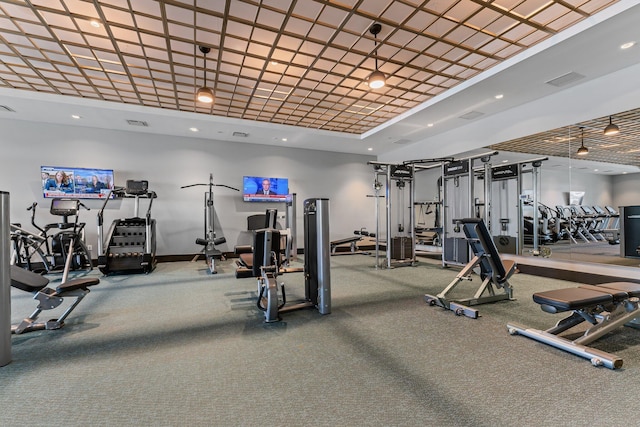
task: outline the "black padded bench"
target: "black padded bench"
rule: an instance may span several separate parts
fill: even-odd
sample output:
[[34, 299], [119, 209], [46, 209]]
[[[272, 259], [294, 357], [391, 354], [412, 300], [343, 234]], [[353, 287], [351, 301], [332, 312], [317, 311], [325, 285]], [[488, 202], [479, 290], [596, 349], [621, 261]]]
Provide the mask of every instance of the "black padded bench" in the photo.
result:
[[[34, 294], [34, 298], [39, 302], [37, 307], [33, 313], [19, 324], [11, 327], [12, 333], [19, 334], [32, 331], [45, 329], [50, 330], [55, 329], [59, 329], [64, 326], [64, 321], [86, 295], [90, 292], [89, 287], [96, 285], [101, 281], [97, 278], [79, 278], [70, 280], [60, 284], [54, 289], [47, 287], [49, 280], [45, 277], [25, 269], [12, 265], [10, 270], [11, 284], [14, 288]], [[77, 299], [66, 310], [60, 318], [49, 320], [45, 322], [36, 322], [39, 315], [43, 310], [50, 310], [60, 306], [66, 297], [73, 297]]]
[[[474, 255], [473, 259], [465, 266], [451, 283], [441, 292], [435, 296], [424, 294], [424, 301], [430, 305], [437, 305], [453, 311], [458, 315], [464, 315], [471, 318], [478, 318], [478, 310], [468, 307], [474, 305], [513, 299], [513, 290], [508, 280], [516, 270], [516, 262], [509, 260], [502, 260], [487, 228], [483, 220], [478, 218], [455, 219], [454, 222], [461, 224], [467, 241]], [[472, 274], [478, 266], [480, 270], [480, 276], [482, 282], [473, 297], [450, 299], [447, 296], [461, 281], [472, 281]]]
[[350, 253], [356, 253], [356, 243], [363, 238], [360, 236], [354, 236], [352, 237], [336, 240], [330, 242], [331, 252], [332, 255], [336, 255], [337, 247], [341, 245], [350, 244]]
[[[350, 254], [363, 253], [365, 252], [358, 251], [357, 242], [361, 241], [364, 236], [368, 236], [375, 237], [376, 234], [370, 233], [363, 229], [354, 231], [354, 236], [336, 240], [330, 242], [331, 255], [337, 255]], [[350, 251], [339, 251], [338, 248], [343, 245], [347, 245], [348, 243]]]
[[[599, 285], [581, 285], [577, 287], [560, 289], [535, 293], [533, 297], [534, 302], [538, 303], [545, 312], [552, 313], [573, 312], [569, 316], [561, 320], [553, 327], [544, 331], [522, 327], [513, 323], [507, 325], [509, 332], [513, 335], [520, 334], [552, 346], [559, 348], [590, 360], [594, 366], [605, 366], [611, 369], [621, 368], [623, 362], [621, 358], [615, 355], [589, 347], [588, 345], [613, 330], [628, 323], [640, 315], [638, 308], [638, 298], [640, 298], [640, 283], [624, 282], [613, 282]], [[571, 340], [559, 335], [587, 321], [592, 325], [577, 339]]]

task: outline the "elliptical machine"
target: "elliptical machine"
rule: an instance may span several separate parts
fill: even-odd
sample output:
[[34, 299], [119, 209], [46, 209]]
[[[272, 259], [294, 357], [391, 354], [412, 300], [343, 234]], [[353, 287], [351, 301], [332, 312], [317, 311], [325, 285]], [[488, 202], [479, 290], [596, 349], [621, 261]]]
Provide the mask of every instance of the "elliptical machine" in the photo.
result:
[[[261, 267], [261, 275], [258, 279], [258, 294], [257, 307], [264, 312], [265, 323], [281, 321], [280, 313], [306, 308], [315, 308], [322, 314], [331, 314], [330, 269], [329, 212], [329, 199], [316, 198], [304, 200], [304, 260], [305, 298], [301, 302], [287, 306], [284, 283], [280, 284], [282, 299], [278, 295], [278, 288], [277, 277], [278, 271], [277, 254], [270, 250], [269, 238], [264, 238], [265, 252], [270, 253], [274, 261], [272, 265], [265, 265]], [[268, 236], [269, 230], [264, 230]]]
[[[73, 198], [55, 198], [51, 200], [50, 213], [55, 216], [62, 216], [62, 222], [50, 223], [42, 227], [36, 224], [35, 219], [37, 202], [35, 202], [26, 209], [31, 212], [31, 224], [38, 230], [38, 234], [28, 232], [15, 223], [11, 225], [11, 236], [13, 247], [12, 263], [20, 267], [33, 271], [46, 274], [68, 270], [89, 270], [93, 269], [91, 255], [84, 241], [84, 222], [79, 222], [79, 215], [80, 207], [91, 210], [77, 199]], [[69, 222], [69, 217], [75, 217], [73, 222]], [[36, 257], [36, 262], [31, 258]], [[42, 268], [38, 267], [42, 264]]]
[[[203, 246], [201, 253], [204, 253], [209, 270], [211, 274], [216, 274], [217, 270], [215, 264], [215, 259], [224, 259], [222, 252], [214, 247], [226, 242], [226, 238], [222, 237], [216, 238], [215, 227], [215, 216], [213, 194], [213, 186], [225, 187], [237, 191], [241, 190], [227, 185], [213, 183], [213, 174], [210, 172], [209, 184], [201, 183], [192, 184], [179, 187], [182, 189], [197, 186], [204, 186], [208, 185], [209, 189], [205, 194], [204, 203], [204, 238], [196, 238], [195, 244]], [[194, 257], [193, 261], [198, 260], [200, 253]]]

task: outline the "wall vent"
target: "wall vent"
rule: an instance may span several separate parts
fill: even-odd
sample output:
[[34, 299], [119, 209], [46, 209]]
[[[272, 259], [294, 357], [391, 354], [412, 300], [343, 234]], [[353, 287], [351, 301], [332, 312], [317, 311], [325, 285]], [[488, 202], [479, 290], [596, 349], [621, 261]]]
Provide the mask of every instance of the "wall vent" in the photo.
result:
[[232, 133], [234, 134], [231, 134], [235, 137], [248, 137], [249, 135], [248, 133], [242, 132], [236, 132], [238, 131]]
[[134, 120], [127, 120], [127, 123], [130, 125], [135, 126], [148, 127], [148, 123], [146, 121]]
[[395, 141], [394, 140], [393, 144], [404, 145], [402, 144], [407, 144], [413, 141], [406, 139], [400, 139]]
[[575, 72], [570, 72], [550, 80], [549, 80], [544, 83], [557, 87], [561, 87], [569, 84], [581, 79], [585, 77], [585, 76]]
[[467, 120], [472, 120], [481, 116], [485, 114], [484, 113], [476, 111], [471, 111], [467, 113], [459, 117], [459, 118]]

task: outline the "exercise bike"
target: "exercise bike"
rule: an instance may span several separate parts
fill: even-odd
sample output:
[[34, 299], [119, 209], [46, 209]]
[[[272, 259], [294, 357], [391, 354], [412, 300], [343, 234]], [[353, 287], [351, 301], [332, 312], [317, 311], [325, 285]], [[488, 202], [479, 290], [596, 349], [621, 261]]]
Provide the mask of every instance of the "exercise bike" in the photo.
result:
[[[26, 209], [31, 212], [31, 223], [40, 233], [31, 233], [21, 228], [19, 224], [11, 224], [12, 256], [12, 264], [32, 271], [45, 274], [64, 271], [67, 264], [67, 270], [93, 270], [90, 252], [84, 241], [84, 222], [79, 222], [79, 215], [80, 207], [91, 210], [77, 199], [69, 198], [55, 198], [51, 200], [50, 214], [63, 217], [62, 222], [46, 224], [43, 228], [36, 224], [35, 219], [37, 201]], [[73, 222], [68, 221], [73, 216]]]

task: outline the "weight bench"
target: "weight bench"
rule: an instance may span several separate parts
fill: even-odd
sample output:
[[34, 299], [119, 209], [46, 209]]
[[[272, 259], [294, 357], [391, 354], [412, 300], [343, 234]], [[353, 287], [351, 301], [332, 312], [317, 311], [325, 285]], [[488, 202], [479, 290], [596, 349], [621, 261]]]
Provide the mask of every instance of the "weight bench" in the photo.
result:
[[[43, 329], [50, 330], [59, 329], [64, 326], [64, 321], [80, 302], [89, 292], [89, 287], [99, 283], [99, 278], [81, 278], [69, 280], [64, 283], [60, 284], [54, 289], [47, 287], [49, 280], [45, 277], [14, 265], [11, 265], [10, 275], [11, 277], [11, 285], [16, 288], [34, 294], [34, 298], [39, 302], [37, 308], [32, 314], [17, 325], [12, 325], [11, 332], [15, 334], [19, 334]], [[45, 322], [35, 322], [42, 311], [56, 308], [62, 304], [66, 297], [74, 297], [76, 298], [72, 305], [66, 309], [60, 318], [49, 320]]]
[[[602, 351], [587, 346], [609, 332], [628, 323], [640, 315], [638, 300], [640, 296], [640, 284], [628, 282], [613, 282], [599, 285], [582, 285], [575, 288], [560, 289], [535, 293], [532, 300], [540, 305], [543, 311], [551, 313], [572, 312], [569, 316], [557, 322], [555, 326], [545, 331], [526, 328], [513, 323], [507, 325], [508, 330], [511, 335], [523, 335], [545, 344], [553, 346], [590, 360], [594, 366], [604, 366], [611, 369], [621, 368], [623, 361], [618, 356]], [[578, 338], [573, 340], [558, 335], [581, 324], [586, 321], [592, 325]]]
[[[436, 305], [453, 311], [457, 315], [464, 315], [474, 319], [478, 317], [478, 310], [470, 308], [469, 306], [504, 300], [513, 300], [513, 290], [508, 280], [517, 268], [515, 262], [510, 260], [502, 260], [483, 220], [477, 218], [456, 219], [454, 222], [461, 224], [467, 241], [474, 255], [473, 259], [465, 266], [451, 283], [441, 292], [436, 297], [425, 293], [424, 298], [425, 302], [432, 306]], [[480, 267], [480, 275], [482, 282], [473, 297], [460, 299], [446, 297], [462, 280], [472, 281], [471, 275], [476, 267]]]
[[[357, 242], [361, 241], [364, 236], [368, 236], [375, 237], [375, 234], [369, 232], [363, 229], [354, 231], [354, 236], [342, 239], [336, 240], [330, 242], [331, 255], [341, 255], [348, 254], [365, 253], [359, 251], [357, 246]], [[350, 251], [337, 251], [338, 247], [349, 243], [350, 247]]]

